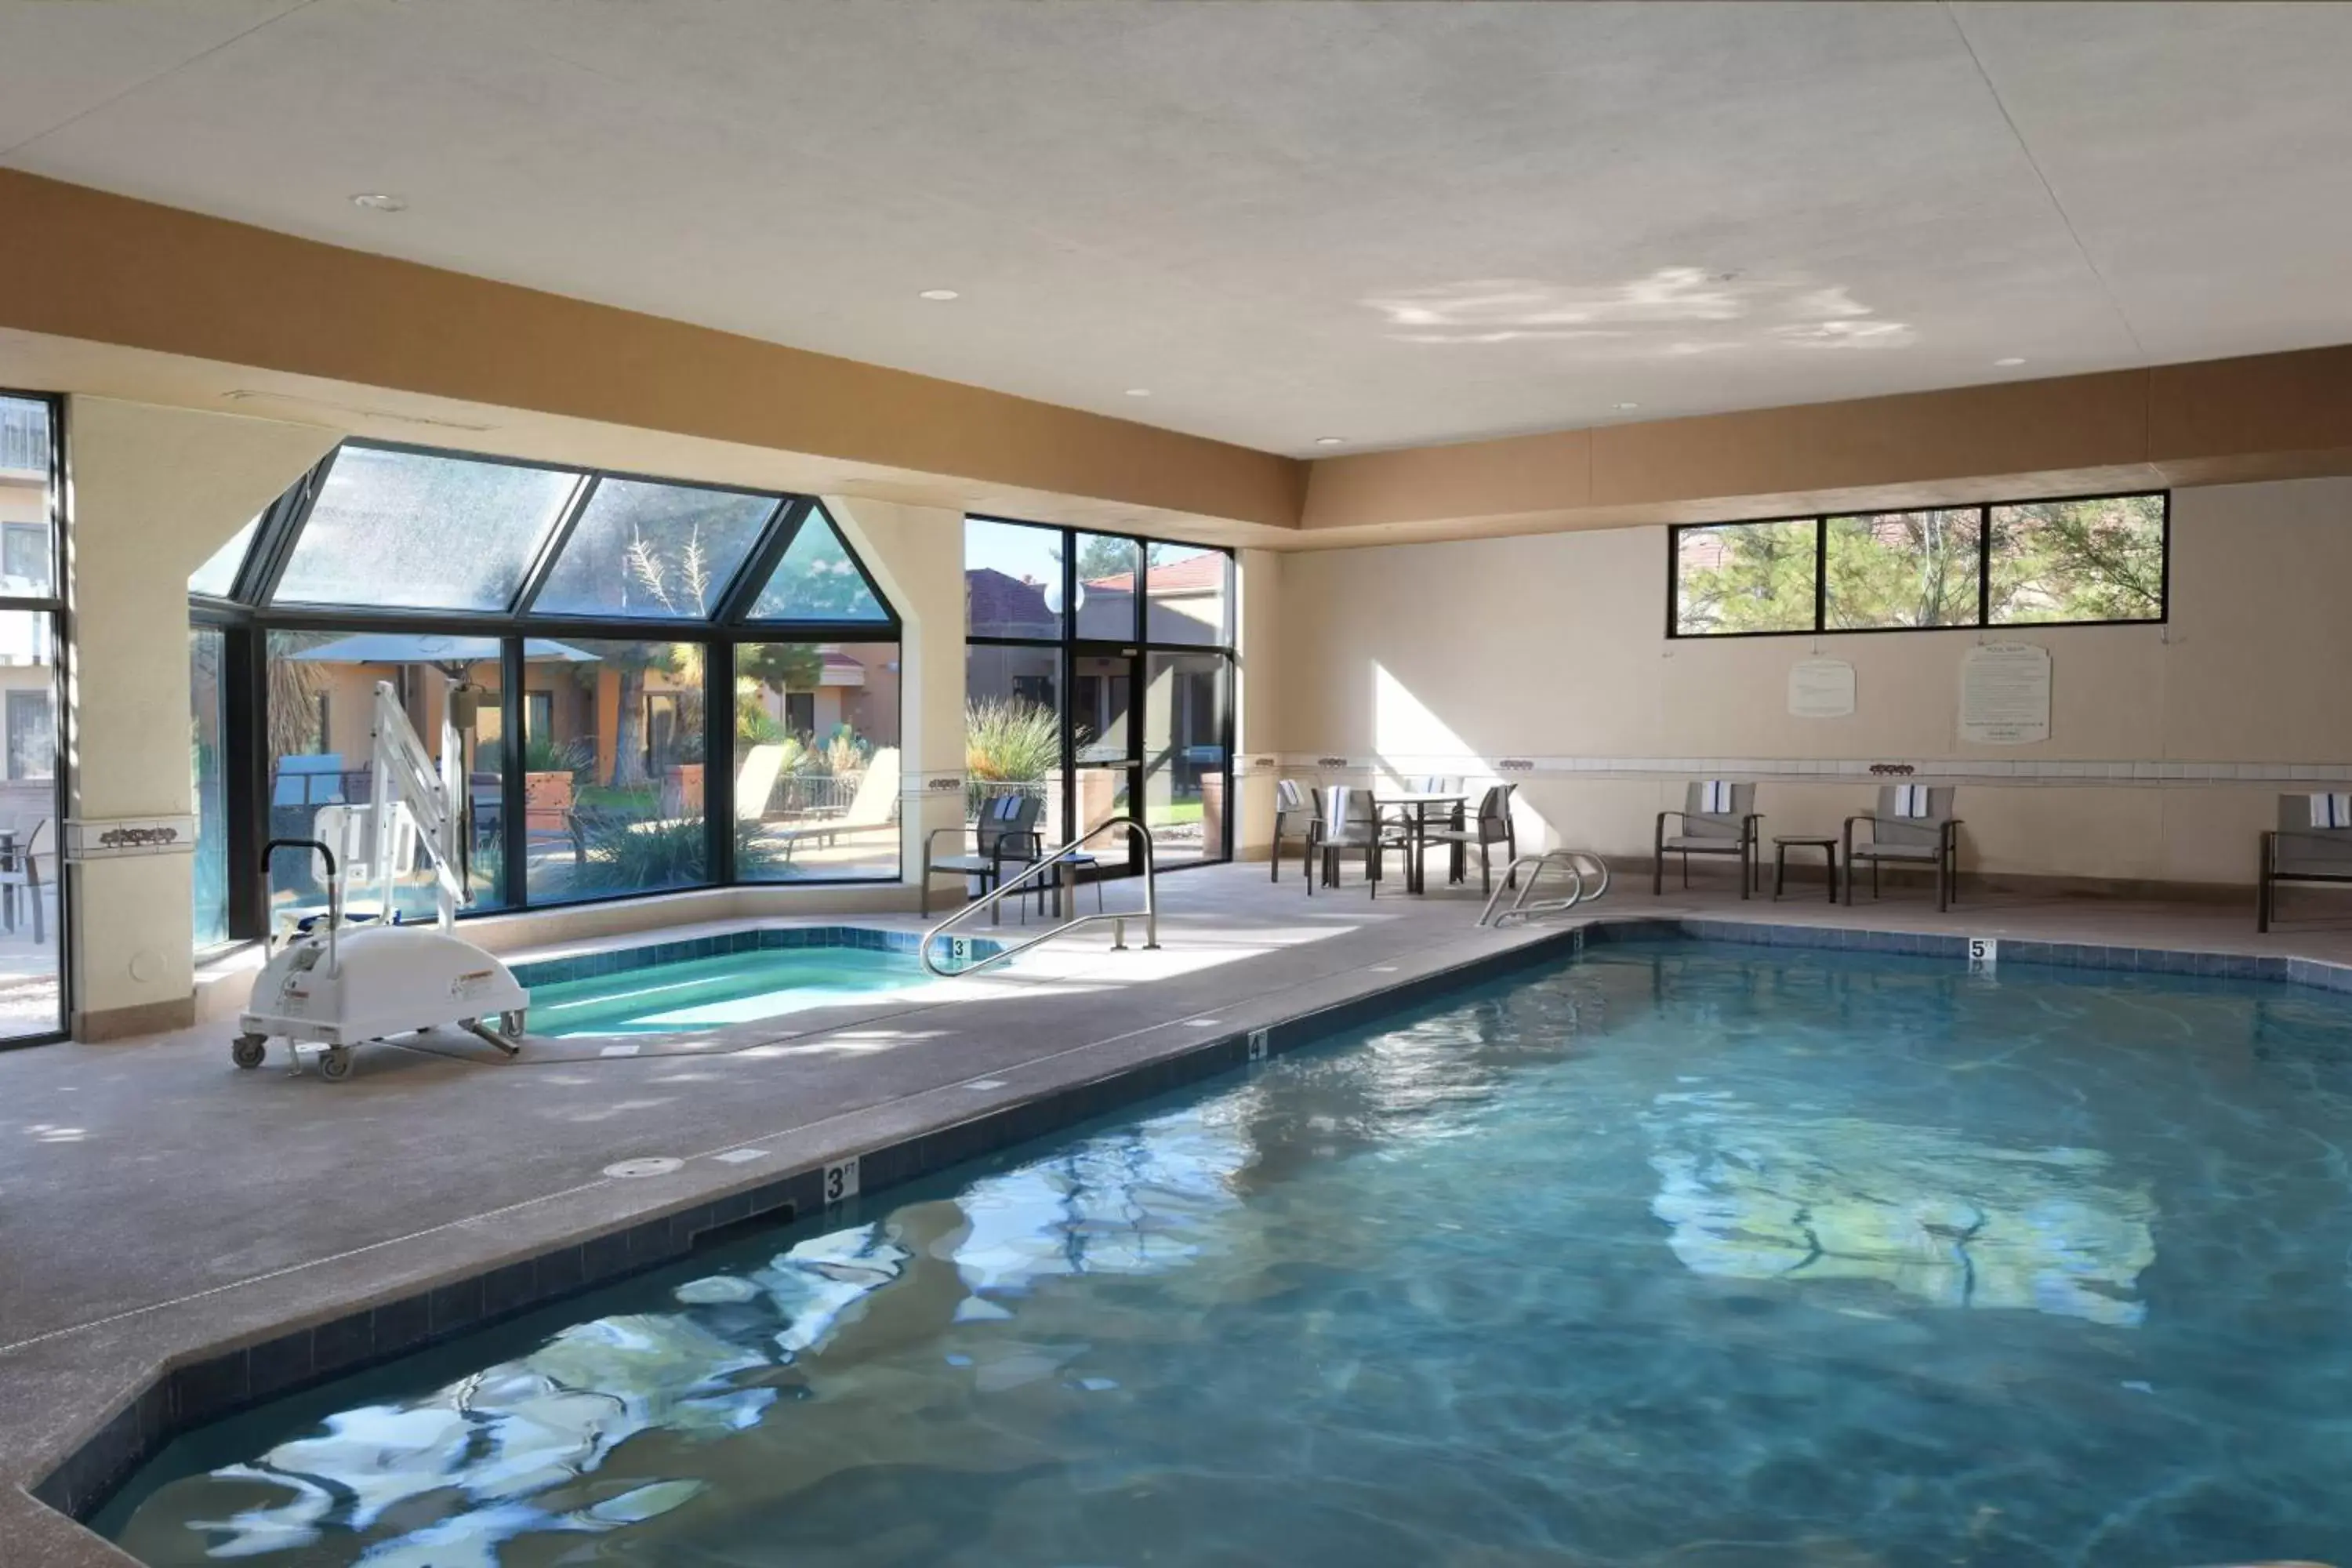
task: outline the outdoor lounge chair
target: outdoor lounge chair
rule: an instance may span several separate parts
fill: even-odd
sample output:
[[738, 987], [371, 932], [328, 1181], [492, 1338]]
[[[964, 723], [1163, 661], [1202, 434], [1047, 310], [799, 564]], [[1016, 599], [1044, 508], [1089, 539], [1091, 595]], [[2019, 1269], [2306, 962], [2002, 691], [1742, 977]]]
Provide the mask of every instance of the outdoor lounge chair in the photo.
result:
[[[1844, 902], [1852, 905], [1856, 861], [1868, 860], [1872, 866], [1873, 898], [1878, 895], [1880, 862], [1933, 868], [1940, 913], [1956, 901], [1958, 830], [1962, 823], [1953, 814], [1956, 792], [1949, 786], [1889, 785], [1879, 788], [1875, 812], [1846, 818], [1842, 843], [1844, 858]], [[1858, 824], [1870, 825], [1870, 838], [1858, 844], [1853, 831]]]
[[2257, 931], [2268, 931], [2276, 912], [2276, 886], [2287, 882], [2304, 884], [2352, 883], [2352, 794], [2282, 794], [2278, 798], [2278, 827], [2262, 834], [2258, 885]]
[[781, 743], [755, 744], [745, 752], [734, 785], [734, 810], [739, 824], [761, 822], [780, 775], [785, 750]]
[[887, 829], [895, 820], [898, 806], [900, 752], [896, 747], [879, 748], [873, 753], [847, 809], [839, 816], [795, 827], [780, 827], [768, 830], [762, 837], [782, 845], [787, 862], [799, 844], [812, 841], [830, 846], [842, 835]]
[[[1681, 854], [1683, 887], [1689, 887], [1689, 863], [1691, 855], [1735, 856], [1739, 861], [1739, 896], [1744, 900], [1750, 896], [1751, 882], [1760, 885], [1759, 826], [1762, 818], [1754, 810], [1755, 784], [1717, 781], [1693, 781], [1687, 785], [1685, 808], [1658, 813], [1654, 836], [1654, 896], [1662, 895], [1664, 859], [1668, 854]], [[1678, 831], [1670, 835], [1666, 826], [1670, 818], [1678, 822]]]
[[49, 820], [46, 815], [27, 814], [0, 821], [5, 835], [0, 835], [0, 914], [9, 933], [16, 931], [19, 912], [20, 893], [29, 910], [34, 942], [46, 942], [42, 879], [39, 860], [43, 851], [41, 840]]
[[1285, 834], [1293, 831], [1310, 835], [1314, 825], [1321, 820], [1320, 795], [1310, 786], [1303, 786], [1295, 781], [1285, 779], [1276, 782], [1276, 800], [1270, 859], [1270, 881], [1277, 882]]
[[[934, 871], [950, 871], [979, 879], [981, 896], [1002, 885], [1009, 874], [1015, 875], [1040, 860], [1045, 850], [1038, 823], [1045, 804], [1042, 795], [1024, 792], [995, 795], [983, 801], [975, 822], [934, 829], [926, 836], [919, 898], [920, 913], [928, 917], [930, 877]], [[959, 853], [942, 857], [936, 853], [936, 842], [942, 834], [957, 834]], [[971, 835], [972, 852], [961, 853], [962, 835]]]
[[1381, 817], [1370, 789], [1361, 786], [1339, 785], [1324, 789], [1321, 813], [1310, 826], [1303, 858], [1308, 895], [1312, 897], [1318, 876], [1328, 886], [1337, 886], [1341, 852], [1360, 848], [1364, 853], [1368, 889], [1376, 900], [1383, 856], [1390, 849], [1406, 849], [1410, 842], [1403, 826]]
[[1479, 850], [1482, 892], [1492, 892], [1490, 847], [1500, 842], [1508, 847], [1507, 861], [1517, 859], [1516, 831], [1510, 810], [1517, 784], [1502, 783], [1490, 786], [1482, 796], [1476, 815], [1460, 827], [1430, 828], [1423, 836], [1423, 844], [1445, 844], [1453, 850], [1448, 878], [1458, 882], [1465, 876], [1465, 851], [1473, 846]]

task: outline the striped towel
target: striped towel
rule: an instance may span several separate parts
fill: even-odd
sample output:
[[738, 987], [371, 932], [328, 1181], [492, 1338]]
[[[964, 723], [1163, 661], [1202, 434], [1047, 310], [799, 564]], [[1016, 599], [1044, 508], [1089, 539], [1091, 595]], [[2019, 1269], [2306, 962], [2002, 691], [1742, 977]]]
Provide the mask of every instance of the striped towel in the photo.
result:
[[1703, 783], [1701, 788], [1702, 813], [1711, 815], [1729, 814], [1733, 809], [1733, 785], [1729, 781], [1711, 780]]
[[1895, 786], [1895, 812], [1896, 816], [1906, 818], [1925, 818], [1930, 812], [1930, 790], [1928, 786], [1916, 784], [1903, 784]]
[[2310, 795], [2311, 826], [2315, 828], [2338, 828], [2352, 827], [2352, 794], [2339, 793], [2315, 793]]

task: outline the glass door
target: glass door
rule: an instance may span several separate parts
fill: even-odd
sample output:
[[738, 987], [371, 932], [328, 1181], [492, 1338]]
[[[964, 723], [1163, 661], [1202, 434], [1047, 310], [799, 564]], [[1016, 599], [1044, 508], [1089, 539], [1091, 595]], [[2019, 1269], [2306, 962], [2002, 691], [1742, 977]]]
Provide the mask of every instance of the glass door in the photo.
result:
[[[1082, 833], [1113, 817], [1131, 814], [1141, 795], [1140, 731], [1134, 721], [1133, 707], [1141, 664], [1134, 648], [1082, 643], [1075, 646], [1071, 659], [1067, 721], [1072, 761], [1073, 833]], [[1118, 874], [1140, 869], [1140, 852], [1108, 838], [1089, 847], [1105, 873]]]
[[1230, 707], [1228, 665], [1223, 654], [1150, 651], [1145, 658], [1145, 691], [1141, 729], [1142, 818], [1150, 833], [1159, 867], [1225, 859], [1227, 752]]

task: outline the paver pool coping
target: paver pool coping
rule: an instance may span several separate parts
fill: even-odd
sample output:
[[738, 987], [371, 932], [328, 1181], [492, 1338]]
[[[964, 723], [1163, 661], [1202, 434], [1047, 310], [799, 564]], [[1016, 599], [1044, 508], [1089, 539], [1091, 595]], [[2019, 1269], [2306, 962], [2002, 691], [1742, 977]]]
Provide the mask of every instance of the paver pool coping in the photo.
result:
[[[172, 1438], [235, 1413], [680, 1258], [699, 1248], [824, 1210], [829, 1166], [816, 1165], [780, 1178], [757, 1181], [415, 1292], [179, 1361], [166, 1369], [26, 1488], [33, 1498], [73, 1520], [86, 1519]], [[1662, 915], [1599, 917], [1251, 1028], [1230, 1029], [1089, 1079], [1066, 1082], [861, 1152], [857, 1158], [860, 1194], [894, 1187], [1360, 1026], [1399, 1010], [1529, 967], [1580, 955], [1586, 946], [1692, 939], [1730, 943], [1965, 960], [1968, 936]], [[2304, 958], [2002, 938], [1999, 963], [2276, 982], [2352, 994], [2352, 965]], [[737, 932], [626, 951], [651, 964], [772, 946], [872, 945], [912, 951], [916, 938], [898, 932], [857, 932], [881, 941], [779, 940], [774, 931]], [[635, 967], [593, 955], [549, 963], [600, 965], [576, 973], [537, 973], [542, 983]]]

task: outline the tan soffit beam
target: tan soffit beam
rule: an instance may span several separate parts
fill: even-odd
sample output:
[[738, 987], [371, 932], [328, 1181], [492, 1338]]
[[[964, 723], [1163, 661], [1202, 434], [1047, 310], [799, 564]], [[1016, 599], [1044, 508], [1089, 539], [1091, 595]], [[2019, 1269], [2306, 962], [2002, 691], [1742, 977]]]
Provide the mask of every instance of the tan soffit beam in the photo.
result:
[[0, 327], [508, 407], [1252, 523], [1294, 528], [1303, 495], [1305, 465], [1293, 458], [312, 241], [13, 171], [0, 170]]

